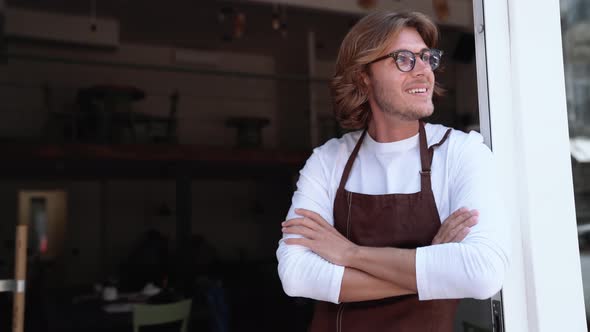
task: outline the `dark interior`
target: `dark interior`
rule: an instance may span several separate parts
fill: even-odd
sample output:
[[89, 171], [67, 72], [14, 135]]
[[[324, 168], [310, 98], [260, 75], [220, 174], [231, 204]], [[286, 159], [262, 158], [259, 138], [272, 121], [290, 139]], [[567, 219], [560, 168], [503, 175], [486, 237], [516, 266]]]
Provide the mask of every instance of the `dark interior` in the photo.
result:
[[[299, 171], [314, 147], [345, 132], [332, 119], [328, 86], [341, 39], [361, 15], [246, 1], [65, 0], [6, 0], [4, 32], [0, 33], [0, 144], [3, 152], [0, 156], [0, 279], [13, 279], [16, 224], [29, 223], [25, 331], [132, 331], [131, 312], [105, 312], [105, 304], [115, 304], [127, 294], [142, 294], [148, 282], [161, 290], [157, 295], [140, 297], [148, 303], [168, 303], [187, 298], [193, 299], [188, 331], [305, 331], [314, 304], [309, 300], [285, 296], [277, 274], [275, 252], [281, 233], [279, 224], [286, 216]], [[436, 112], [430, 121], [466, 130], [476, 128], [478, 121], [473, 35], [468, 28], [442, 24], [440, 47], [445, 53], [443, 67], [436, 77], [447, 93], [435, 100]], [[98, 34], [109, 21], [118, 23], [118, 41], [74, 42], [66, 34], [46, 37], [26, 37], [10, 31], [11, 9], [76, 17]], [[9, 331], [12, 319], [12, 293], [0, 293], [0, 331]], [[116, 287], [119, 300], [105, 300], [105, 288]], [[41, 26], [42, 22], [32, 20], [21, 25]]]

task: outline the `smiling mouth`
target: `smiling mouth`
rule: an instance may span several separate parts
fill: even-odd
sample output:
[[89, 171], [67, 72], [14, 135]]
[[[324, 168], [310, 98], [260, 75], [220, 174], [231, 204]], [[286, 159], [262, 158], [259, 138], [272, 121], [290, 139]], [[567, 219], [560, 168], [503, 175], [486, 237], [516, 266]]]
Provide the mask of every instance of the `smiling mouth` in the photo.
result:
[[414, 88], [416, 89], [412, 89], [406, 90], [407, 93], [417, 95], [425, 94], [429, 91], [428, 90], [427, 88]]

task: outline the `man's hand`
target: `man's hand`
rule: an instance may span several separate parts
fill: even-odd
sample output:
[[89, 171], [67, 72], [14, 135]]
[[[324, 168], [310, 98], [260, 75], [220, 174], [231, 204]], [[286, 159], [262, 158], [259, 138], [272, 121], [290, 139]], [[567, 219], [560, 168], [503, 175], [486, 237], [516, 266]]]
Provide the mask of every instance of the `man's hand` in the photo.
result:
[[331, 225], [317, 213], [303, 209], [295, 209], [295, 212], [303, 217], [291, 219], [282, 223], [282, 231], [286, 234], [294, 234], [301, 235], [303, 238], [289, 238], [285, 240], [285, 244], [301, 245], [308, 248], [331, 263], [343, 266], [347, 266], [346, 257], [353, 251], [357, 249], [357, 245], [352, 242], [340, 233]]
[[438, 244], [454, 242], [460, 242], [468, 235], [470, 228], [477, 224], [479, 213], [477, 210], [469, 210], [466, 208], [460, 208], [448, 217], [442, 224], [438, 232], [435, 236], [432, 242], [433, 245]]
[[[358, 250], [358, 246], [349, 240], [339, 232], [323, 218], [318, 214], [312, 211], [303, 209], [296, 209], [295, 212], [303, 217], [291, 219], [282, 223], [282, 231], [286, 234], [294, 234], [302, 236], [302, 238], [287, 238], [284, 243], [291, 245], [303, 245], [330, 262], [338, 265], [347, 266], [347, 260], [350, 256], [350, 254]], [[461, 242], [468, 234], [471, 227], [477, 224], [479, 213], [477, 210], [469, 210], [466, 208], [461, 208], [449, 216], [442, 224], [438, 232], [433, 239], [432, 244], [438, 244], [454, 242]]]

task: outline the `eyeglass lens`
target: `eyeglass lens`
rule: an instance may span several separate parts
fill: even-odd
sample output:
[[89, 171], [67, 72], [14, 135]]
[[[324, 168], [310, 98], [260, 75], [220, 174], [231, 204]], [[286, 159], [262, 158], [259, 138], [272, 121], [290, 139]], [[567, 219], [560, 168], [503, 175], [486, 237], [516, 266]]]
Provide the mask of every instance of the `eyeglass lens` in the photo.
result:
[[[416, 60], [416, 54], [412, 52], [403, 50], [402, 51], [398, 51], [395, 60], [398, 67], [401, 71], [406, 72], [410, 71], [414, 68]], [[438, 50], [425, 50], [419, 53], [419, 54], [422, 61], [429, 64], [432, 70], [434, 70], [438, 68], [440, 64], [441, 55]]]

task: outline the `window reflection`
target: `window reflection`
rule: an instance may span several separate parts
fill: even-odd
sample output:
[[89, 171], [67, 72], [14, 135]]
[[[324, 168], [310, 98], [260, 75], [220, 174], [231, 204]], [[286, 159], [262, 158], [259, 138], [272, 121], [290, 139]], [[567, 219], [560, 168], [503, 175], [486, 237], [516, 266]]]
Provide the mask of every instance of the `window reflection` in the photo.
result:
[[47, 228], [47, 200], [43, 197], [33, 197], [30, 204], [31, 212], [31, 221], [30, 223], [33, 234], [31, 240], [33, 244], [29, 247], [35, 252], [32, 254], [42, 256], [47, 252], [48, 243]]
[[562, 33], [566, 87], [568, 115], [570, 127], [570, 136], [590, 136], [590, 115], [588, 111], [590, 107], [590, 2], [586, 0], [561, 0], [561, 11]]
[[590, 0], [560, 0], [564, 64], [567, 104], [574, 185], [580, 256], [587, 321], [590, 316]]

